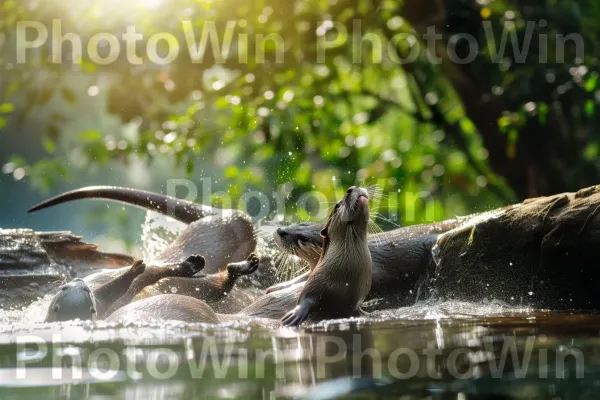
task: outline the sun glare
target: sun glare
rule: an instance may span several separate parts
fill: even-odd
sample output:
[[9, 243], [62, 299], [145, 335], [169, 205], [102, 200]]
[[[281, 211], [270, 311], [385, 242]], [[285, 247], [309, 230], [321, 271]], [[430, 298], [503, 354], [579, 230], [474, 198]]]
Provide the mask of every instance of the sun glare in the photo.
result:
[[141, 7], [142, 6], [149, 9], [155, 9], [159, 7], [163, 1], [164, 0], [134, 0], [133, 3], [139, 3]]
[[96, 3], [101, 9], [105, 10], [109, 9], [119, 13], [123, 12], [125, 10], [135, 11], [136, 10], [140, 11], [147, 10], [156, 10], [162, 5], [166, 3], [166, 0], [129, 0], [125, 1], [119, 0], [102, 0]]

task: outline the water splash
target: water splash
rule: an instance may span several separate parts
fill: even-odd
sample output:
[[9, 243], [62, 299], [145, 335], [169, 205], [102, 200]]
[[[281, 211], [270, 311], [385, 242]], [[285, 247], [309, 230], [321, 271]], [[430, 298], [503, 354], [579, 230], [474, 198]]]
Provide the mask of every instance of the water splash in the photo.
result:
[[441, 249], [437, 242], [432, 246], [431, 251], [431, 253], [432, 259], [438, 268], [441, 262]]
[[45, 318], [51, 301], [54, 295], [47, 295], [42, 297], [28, 305], [20, 308], [13, 308], [5, 310], [0, 308], [0, 324], [4, 325], [17, 324], [31, 324], [42, 323]]
[[142, 256], [144, 260], [149, 261], [155, 260], [180, 234], [186, 228], [186, 224], [172, 219], [152, 211], [147, 211], [145, 220], [142, 226], [141, 240], [142, 244]]

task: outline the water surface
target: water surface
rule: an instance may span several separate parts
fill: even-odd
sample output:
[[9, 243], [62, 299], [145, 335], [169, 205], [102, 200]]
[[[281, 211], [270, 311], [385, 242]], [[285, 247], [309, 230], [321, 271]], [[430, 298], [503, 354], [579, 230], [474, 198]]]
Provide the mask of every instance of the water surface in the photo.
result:
[[[300, 329], [282, 328], [271, 322], [261, 321], [220, 324], [147, 323], [131, 326], [76, 321], [67, 323], [45, 324], [33, 321], [47, 299], [43, 299], [18, 313], [4, 313], [6, 323], [0, 332], [0, 398], [70, 398], [74, 399], [137, 398], [141, 399], [238, 398], [258, 399], [307, 397], [314, 398], [488, 399], [593, 399], [600, 390], [600, 316], [581, 312], [557, 312], [509, 308], [496, 303], [477, 304], [450, 302], [427, 303], [378, 313], [368, 318], [340, 320], [304, 326]], [[73, 364], [82, 368], [73, 370]]]

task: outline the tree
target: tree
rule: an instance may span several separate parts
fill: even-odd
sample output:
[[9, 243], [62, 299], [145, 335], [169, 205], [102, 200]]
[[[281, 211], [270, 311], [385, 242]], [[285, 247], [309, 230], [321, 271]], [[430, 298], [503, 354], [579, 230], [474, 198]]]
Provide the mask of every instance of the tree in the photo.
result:
[[[4, 98], [19, 105], [12, 116], [25, 118], [58, 95], [72, 108], [91, 91], [90, 86], [72, 82], [73, 73], [88, 75], [94, 89], [108, 92], [107, 109], [127, 123], [134, 123], [138, 133], [132, 137], [88, 129], [73, 142], [91, 164], [138, 157], [151, 158], [169, 155], [191, 175], [199, 158], [215, 156], [230, 163], [225, 172], [233, 195], [240, 196], [248, 187], [292, 184], [290, 196], [295, 199], [311, 188], [329, 186], [334, 176], [341, 188], [360, 181], [380, 181], [390, 192], [402, 187], [401, 195], [387, 203], [392, 219], [399, 212], [407, 223], [464, 212], [477, 207], [491, 207], [527, 197], [572, 190], [595, 183], [599, 174], [598, 141], [593, 129], [597, 121], [598, 73], [594, 56], [600, 7], [592, 1], [446, 1], [301, 1], [289, 2], [270, 0], [241, 4], [228, 1], [170, 1], [145, 10], [139, 0], [120, 14], [111, 2], [97, 0], [94, 7], [75, 6], [66, 0], [47, 4], [8, 0], [2, 10], [3, 60], [15, 53], [14, 43], [18, 21], [38, 20], [51, 31], [53, 19], [60, 18], [63, 33], [77, 33], [83, 43], [82, 63], [52, 63], [43, 49], [30, 52], [25, 68], [10, 69]], [[134, 52], [145, 59], [137, 66], [132, 51], [122, 51], [120, 59], [108, 65], [99, 65], [85, 49], [96, 32], [109, 32], [120, 37], [132, 25], [144, 36]], [[48, 185], [49, 168], [59, 177], [65, 172], [58, 156], [56, 162], [42, 159], [43, 167], [29, 166], [30, 177]], [[61, 140], [62, 113], [50, 116], [44, 142], [50, 154]], [[415, 220], [406, 220], [416, 193], [431, 193], [425, 200], [436, 205], [434, 215], [426, 216], [425, 204], [418, 203]], [[501, 37], [514, 34], [520, 45], [531, 43], [525, 58], [509, 44], [500, 56]], [[586, 48], [581, 52], [576, 38], [562, 47], [559, 35], [578, 34]], [[432, 49], [424, 36], [432, 26], [441, 36]], [[179, 43], [179, 55], [164, 66], [155, 62], [167, 58], [175, 43]], [[467, 63], [459, 61], [470, 57], [474, 45], [460, 39], [467, 33], [476, 40], [474, 59]], [[208, 46], [202, 51], [194, 52], [204, 37]], [[69, 53], [73, 43], [63, 43], [63, 54]], [[538, 61], [546, 46], [548, 63]], [[440, 58], [442, 63], [431, 63], [432, 55]], [[12, 161], [25, 165], [23, 158]]]

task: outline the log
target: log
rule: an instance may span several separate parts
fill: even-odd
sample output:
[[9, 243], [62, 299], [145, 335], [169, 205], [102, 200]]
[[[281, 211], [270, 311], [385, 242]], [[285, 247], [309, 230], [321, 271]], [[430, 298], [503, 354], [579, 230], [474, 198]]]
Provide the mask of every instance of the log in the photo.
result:
[[86, 275], [91, 270], [98, 268], [114, 268], [129, 265], [134, 261], [131, 257], [124, 255], [99, 252], [96, 245], [89, 244], [81, 241], [81, 237], [75, 236], [68, 232], [38, 232], [28, 229], [2, 229], [0, 233], [0, 306], [5, 309], [23, 306], [47, 294], [54, 294], [61, 284], [78, 276]]

